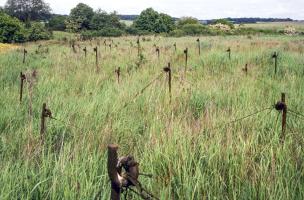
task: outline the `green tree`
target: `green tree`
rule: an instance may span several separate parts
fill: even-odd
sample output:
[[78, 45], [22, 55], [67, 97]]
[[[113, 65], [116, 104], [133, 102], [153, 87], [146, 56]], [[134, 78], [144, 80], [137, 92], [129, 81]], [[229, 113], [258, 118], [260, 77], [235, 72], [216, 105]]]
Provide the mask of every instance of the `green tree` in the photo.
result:
[[52, 36], [51, 32], [48, 31], [45, 27], [43, 23], [37, 22], [35, 22], [31, 24], [31, 28], [29, 30], [29, 39], [30, 41], [47, 40], [51, 38]]
[[77, 27], [81, 30], [91, 29], [90, 28], [90, 23], [94, 15], [94, 12], [92, 8], [87, 5], [83, 3], [79, 3], [76, 7], [72, 9], [69, 16], [69, 20], [71, 24], [79, 24], [80, 27]]
[[67, 16], [60, 15], [56, 15], [54, 16], [50, 19], [48, 23], [48, 27], [52, 30], [60, 31], [64, 31], [66, 29], [66, 25], [65, 23], [68, 18]]
[[200, 24], [200, 23], [196, 18], [190, 17], [185, 17], [181, 18], [179, 21], [178, 19], [177, 26], [180, 27], [181, 27], [188, 24]]
[[49, 5], [42, 0], [8, 0], [5, 5], [5, 11], [10, 15], [16, 17], [24, 22], [28, 22], [34, 20], [45, 20], [49, 18], [50, 16], [51, 9], [50, 9]]
[[0, 12], [0, 42], [6, 43], [17, 42], [22, 42], [26, 41], [26, 32], [23, 23], [21, 22], [16, 18], [14, 18], [2, 12]]
[[133, 26], [137, 29], [141, 31], [145, 31], [157, 33], [166, 32], [173, 30], [174, 26], [174, 20], [168, 15], [164, 14], [160, 14], [156, 11], [151, 8], [149, 8], [141, 12], [140, 16], [135, 20]]
[[175, 28], [175, 24], [173, 18], [166, 14], [161, 13], [160, 15], [159, 13], [159, 17], [157, 21], [156, 20], [155, 28], [155, 32], [158, 33], [166, 32], [167, 33], [171, 31]]
[[119, 18], [115, 12], [108, 14], [106, 12], [99, 9], [94, 15], [92, 19], [90, 24], [90, 28], [94, 30], [99, 30], [107, 28], [111, 28], [124, 29], [124, 25], [121, 23]]

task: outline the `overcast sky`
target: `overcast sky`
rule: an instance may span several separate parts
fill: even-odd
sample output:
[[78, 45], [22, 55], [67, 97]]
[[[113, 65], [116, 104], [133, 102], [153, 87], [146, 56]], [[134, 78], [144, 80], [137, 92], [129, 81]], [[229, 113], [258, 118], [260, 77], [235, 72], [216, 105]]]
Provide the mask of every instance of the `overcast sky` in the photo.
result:
[[[45, 0], [45, 2], [49, 3], [54, 13], [63, 14], [69, 14], [70, 9], [74, 7], [81, 2], [88, 4], [95, 9], [100, 8], [109, 12], [114, 10], [121, 14], [139, 14], [144, 8], [151, 7], [158, 11], [163, 12], [175, 17], [189, 16], [193, 16], [200, 19], [209, 19], [229, 17], [268, 17], [285, 18], [289, 17], [295, 19], [304, 19], [304, 0], [85, 0], [81, 1], [75, 0]], [[4, 5], [7, 0], [0, 0], [0, 5]]]

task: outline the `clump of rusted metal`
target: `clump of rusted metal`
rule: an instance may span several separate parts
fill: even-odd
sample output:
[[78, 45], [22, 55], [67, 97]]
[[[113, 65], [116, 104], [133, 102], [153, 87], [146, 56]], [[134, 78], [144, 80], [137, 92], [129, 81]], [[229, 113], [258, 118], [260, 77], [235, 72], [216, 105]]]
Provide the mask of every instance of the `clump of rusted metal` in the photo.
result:
[[170, 67], [165, 67], [163, 68], [164, 72], [170, 72], [171, 68], [170, 70]]
[[125, 187], [136, 186], [138, 181], [139, 173], [139, 163], [135, 161], [134, 157], [129, 155], [128, 156], [124, 156], [119, 158], [118, 160], [117, 167], [117, 173], [118, 171], [120, 182], [121, 180], [122, 187]]
[[274, 105], [274, 108], [278, 111], [284, 111], [282, 110], [286, 109], [286, 107], [287, 107], [285, 102], [280, 101], [278, 102]]

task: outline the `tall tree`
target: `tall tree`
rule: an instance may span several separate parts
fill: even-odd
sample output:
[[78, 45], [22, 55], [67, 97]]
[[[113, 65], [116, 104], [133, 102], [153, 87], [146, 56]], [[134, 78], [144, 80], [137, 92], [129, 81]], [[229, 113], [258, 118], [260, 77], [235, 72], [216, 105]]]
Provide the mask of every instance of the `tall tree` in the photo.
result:
[[16, 17], [21, 20], [25, 22], [25, 21], [40, 20], [44, 20], [49, 18], [50, 16], [51, 9], [47, 3], [46, 3], [42, 0], [8, 0], [5, 5], [5, 11], [10, 15]]
[[160, 14], [156, 11], [151, 8], [149, 8], [141, 12], [140, 16], [134, 21], [134, 24], [135, 28], [140, 29], [138, 30], [145, 31], [158, 33], [165, 32], [169, 32], [173, 30], [175, 25], [174, 22], [173, 18], [168, 15], [162, 13]]
[[90, 24], [91, 29], [96, 30], [100, 30], [106, 28], [112, 28], [123, 29], [124, 27], [116, 13], [116, 12], [111, 13], [109, 14], [99, 9], [94, 15], [91, 21], [91, 26]]
[[90, 29], [90, 23], [94, 15], [94, 12], [92, 8], [87, 5], [83, 3], [79, 3], [76, 7], [71, 10], [69, 17], [69, 21], [72, 23], [79, 23], [80, 26], [79, 29]]

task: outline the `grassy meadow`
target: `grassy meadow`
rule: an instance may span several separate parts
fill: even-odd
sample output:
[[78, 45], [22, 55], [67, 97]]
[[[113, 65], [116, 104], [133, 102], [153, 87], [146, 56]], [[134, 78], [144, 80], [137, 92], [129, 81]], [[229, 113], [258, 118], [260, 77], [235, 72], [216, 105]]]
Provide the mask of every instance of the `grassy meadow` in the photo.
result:
[[[18, 49], [10, 50], [0, 54], [0, 171], [0, 199], [109, 199], [110, 185], [107, 170], [107, 144], [119, 144], [119, 155], [133, 155], [140, 164], [140, 172], [153, 174], [153, 178], [139, 177], [143, 185], [157, 197], [164, 200], [175, 199], [304, 199], [304, 118], [294, 114], [287, 114], [287, 127], [284, 143], [280, 142], [281, 132], [281, 114], [271, 107], [281, 99], [281, 93], [285, 92], [288, 109], [304, 114], [304, 38], [299, 36], [264, 36], [254, 37], [236, 36], [200, 37], [202, 55], [198, 56], [196, 37], [173, 38], [146, 36], [141, 38], [141, 55], [139, 60], [137, 53], [136, 37], [104, 38], [87, 42], [77, 42], [75, 54], [68, 41], [60, 40], [58, 35], [56, 40], [44, 42], [28, 43]], [[40, 118], [42, 105], [45, 101], [53, 116], [61, 121], [47, 119], [46, 139], [42, 146], [40, 139]], [[19, 103], [20, 74], [21, 70], [29, 76], [36, 69], [36, 77], [29, 78], [24, 85], [23, 102]], [[170, 61], [173, 75], [172, 82], [172, 97], [171, 102], [167, 84], [168, 77], [162, 70]], [[226, 123], [266, 108], [271, 108], [249, 118], [233, 123]], [[271, 55], [276, 51], [279, 55], [278, 60], [278, 72], [274, 76], [274, 62]], [[183, 50], [189, 47], [189, 57], [186, 75]], [[97, 45], [99, 49], [99, 65], [97, 71], [93, 49]], [[160, 77], [142, 93], [138, 93], [156, 76]], [[121, 78], [119, 84], [114, 71], [117, 67], [121, 67]], [[29, 52], [23, 65], [23, 48]], [[126, 199], [141, 199], [137, 196], [130, 193]], [[160, 58], [158, 59], [154, 45], [160, 47]], [[86, 59], [82, 50], [85, 46], [88, 50]], [[103, 46], [105, 38], [112, 48]], [[248, 74], [242, 70], [248, 63]], [[226, 50], [231, 47], [231, 60]], [[173, 46], [175, 42], [177, 46], [177, 52]], [[32, 106], [32, 115], [28, 112]]]
[[292, 27], [296, 29], [296, 30], [300, 32], [304, 32], [304, 22], [302, 21], [295, 22], [297, 21], [293, 22], [270, 22], [249, 24], [245, 24], [245, 27], [255, 28], [256, 29], [273, 30], [283, 30], [287, 27]]

